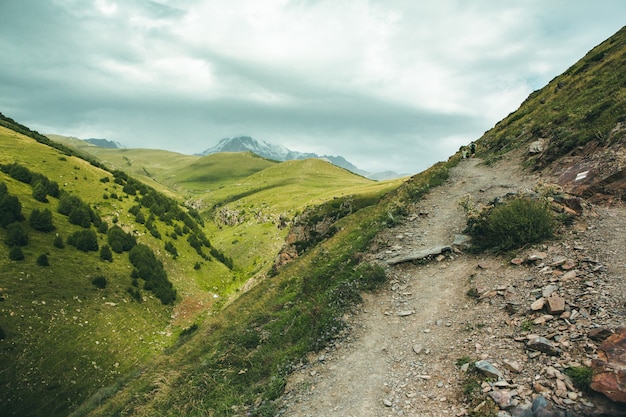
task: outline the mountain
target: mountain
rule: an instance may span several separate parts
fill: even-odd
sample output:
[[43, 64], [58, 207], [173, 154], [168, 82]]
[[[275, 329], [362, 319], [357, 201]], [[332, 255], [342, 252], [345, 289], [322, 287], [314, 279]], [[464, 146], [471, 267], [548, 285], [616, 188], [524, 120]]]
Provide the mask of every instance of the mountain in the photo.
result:
[[404, 176], [390, 171], [383, 173], [370, 173], [360, 169], [341, 156], [319, 155], [315, 153], [304, 153], [291, 150], [283, 146], [272, 144], [263, 140], [260, 141], [248, 136], [240, 136], [242, 137], [226, 138], [222, 139], [218, 144], [198, 154], [204, 156], [216, 153], [229, 152], [243, 152], [250, 151], [261, 157], [278, 161], [299, 160], [303, 159], [316, 158], [325, 160], [337, 166], [357, 174], [368, 178], [377, 180], [398, 178]]
[[99, 147], [111, 149], [117, 149], [126, 148], [121, 143], [113, 141], [106, 139], [91, 138], [83, 140], [86, 142], [94, 145]]

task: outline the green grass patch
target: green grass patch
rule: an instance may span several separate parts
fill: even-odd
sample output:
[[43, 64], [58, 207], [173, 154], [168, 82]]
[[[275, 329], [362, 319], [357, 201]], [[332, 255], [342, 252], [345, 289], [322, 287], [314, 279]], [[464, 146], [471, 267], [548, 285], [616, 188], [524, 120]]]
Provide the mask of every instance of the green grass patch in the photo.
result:
[[487, 250], [495, 252], [504, 252], [523, 247], [528, 244], [537, 243], [552, 237], [555, 227], [555, 220], [546, 202], [528, 197], [518, 196], [502, 202], [498, 202], [485, 208], [479, 212], [468, 217], [466, 232], [472, 237], [472, 250], [478, 252]]

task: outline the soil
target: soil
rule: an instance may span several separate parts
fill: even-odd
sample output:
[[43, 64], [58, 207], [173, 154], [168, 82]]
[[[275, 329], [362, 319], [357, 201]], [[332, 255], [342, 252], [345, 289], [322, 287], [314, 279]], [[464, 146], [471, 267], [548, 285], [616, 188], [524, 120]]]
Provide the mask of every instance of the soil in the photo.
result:
[[[516, 387], [520, 403], [531, 401], [536, 394], [533, 384], [545, 380], [543, 368], [552, 365], [559, 367], [561, 362], [586, 363], [594, 354], [593, 349], [571, 349], [565, 357], [531, 359], [520, 340], [528, 333], [520, 329], [526, 313], [511, 315], [504, 310], [504, 293], [510, 290], [514, 298], [526, 306], [532, 299], [532, 290], [546, 283], [535, 267], [512, 265], [510, 256], [473, 255], [459, 250], [422, 262], [407, 262], [387, 267], [384, 260], [440, 245], [450, 245], [465, 227], [465, 213], [459, 201], [470, 195], [473, 203], [486, 203], [509, 193], [532, 190], [539, 182], [550, 182], [549, 178], [523, 171], [514, 155], [488, 167], [478, 158], [463, 161], [451, 171], [450, 179], [411, 208], [411, 213], [402, 224], [384, 231], [374, 240], [367, 260], [385, 265], [389, 282], [377, 292], [363, 294], [363, 303], [345, 317], [349, 330], [325, 350], [310, 355], [308, 363], [290, 377], [282, 401], [281, 415], [301, 417], [398, 416], [466, 416], [474, 407], [463, 393], [466, 375], [457, 365], [462, 358], [485, 359], [501, 367], [504, 361], [518, 362], [523, 370], [515, 374], [507, 372], [507, 379]], [[525, 253], [543, 251], [547, 256], [590, 257], [605, 269], [593, 290], [584, 293], [607, 314], [591, 317], [588, 326], [602, 325], [613, 328], [626, 322], [624, 309], [626, 258], [623, 245], [626, 240], [626, 210], [624, 206], [598, 207], [587, 204], [583, 214], [555, 240], [533, 248], [524, 249]], [[576, 281], [576, 293], [562, 282], [560, 289], [573, 307], [585, 284]], [[595, 397], [577, 391], [572, 407], [594, 408]], [[471, 287], [484, 296], [479, 299], [467, 295]]]

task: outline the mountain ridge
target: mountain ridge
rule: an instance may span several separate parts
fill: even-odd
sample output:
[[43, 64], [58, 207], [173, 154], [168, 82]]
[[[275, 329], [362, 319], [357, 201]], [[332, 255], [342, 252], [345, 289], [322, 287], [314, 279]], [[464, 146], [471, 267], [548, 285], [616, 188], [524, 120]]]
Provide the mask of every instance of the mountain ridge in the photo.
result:
[[227, 152], [241, 152], [250, 151], [264, 158], [280, 161], [296, 160], [314, 158], [325, 160], [335, 165], [367, 178], [377, 180], [383, 180], [403, 177], [407, 175], [389, 171], [373, 173], [360, 169], [340, 155], [335, 156], [329, 155], [319, 155], [316, 153], [293, 151], [283, 146], [270, 143], [264, 140], [258, 140], [249, 136], [237, 136], [239, 137], [226, 138], [222, 139], [215, 145], [195, 155], [204, 156], [216, 153]]

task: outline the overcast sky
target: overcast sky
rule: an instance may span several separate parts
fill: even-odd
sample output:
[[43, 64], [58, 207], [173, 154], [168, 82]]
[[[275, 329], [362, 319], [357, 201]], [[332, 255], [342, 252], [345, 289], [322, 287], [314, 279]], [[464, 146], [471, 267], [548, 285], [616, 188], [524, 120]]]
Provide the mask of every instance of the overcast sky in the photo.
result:
[[626, 0], [369, 0], [0, 0], [0, 112], [40, 132], [115, 140], [128, 147], [160, 148], [187, 154], [198, 153], [216, 144], [221, 138], [247, 135], [298, 151], [343, 156], [363, 170], [414, 173], [443, 160], [517, 108], [530, 92], [540, 88], [626, 24]]

